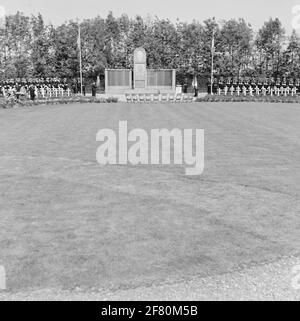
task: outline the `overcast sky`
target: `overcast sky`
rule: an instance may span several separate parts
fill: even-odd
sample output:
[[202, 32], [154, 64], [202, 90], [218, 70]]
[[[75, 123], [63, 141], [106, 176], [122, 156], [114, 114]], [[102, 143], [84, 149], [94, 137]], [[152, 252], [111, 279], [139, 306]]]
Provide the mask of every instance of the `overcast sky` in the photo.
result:
[[99, 14], [100, 16], [105, 17], [111, 9], [116, 17], [125, 12], [132, 17], [138, 14], [145, 18], [147, 14], [156, 15], [161, 18], [168, 18], [174, 22], [178, 17], [181, 21], [191, 21], [194, 19], [201, 21], [209, 17], [215, 16], [218, 19], [243, 17], [257, 29], [270, 17], [279, 17], [287, 30], [291, 32], [292, 10], [293, 5], [300, 5], [300, 0], [250, 0], [246, 1], [242, 0], [187, 0], [113, 0], [45, 0], [0, 0], [0, 7], [4, 7], [7, 13], [14, 13], [19, 10], [27, 14], [35, 13], [42, 13], [46, 21], [54, 24], [58, 24], [70, 19], [74, 19], [78, 17], [81, 19], [94, 17]]

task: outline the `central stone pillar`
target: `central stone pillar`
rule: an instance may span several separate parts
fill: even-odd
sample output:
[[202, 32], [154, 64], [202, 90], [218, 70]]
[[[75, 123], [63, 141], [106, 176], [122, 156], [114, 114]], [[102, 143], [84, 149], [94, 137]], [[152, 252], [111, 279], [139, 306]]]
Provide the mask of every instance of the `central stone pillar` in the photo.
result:
[[146, 59], [146, 53], [145, 49], [141, 48], [137, 48], [134, 52], [134, 89], [145, 89], [147, 85], [147, 78]]

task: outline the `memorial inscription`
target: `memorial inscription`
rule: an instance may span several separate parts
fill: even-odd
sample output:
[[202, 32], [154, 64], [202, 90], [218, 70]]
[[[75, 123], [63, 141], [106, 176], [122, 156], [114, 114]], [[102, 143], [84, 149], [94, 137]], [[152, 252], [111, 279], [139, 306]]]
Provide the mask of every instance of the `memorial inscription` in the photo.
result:
[[146, 66], [146, 51], [142, 48], [137, 48], [134, 53], [134, 88], [146, 88], [147, 71]]

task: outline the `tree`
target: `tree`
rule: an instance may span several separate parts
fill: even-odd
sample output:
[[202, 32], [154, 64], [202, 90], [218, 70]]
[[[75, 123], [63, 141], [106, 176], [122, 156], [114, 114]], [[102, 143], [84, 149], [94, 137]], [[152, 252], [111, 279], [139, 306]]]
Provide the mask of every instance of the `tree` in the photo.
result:
[[180, 48], [178, 52], [180, 60], [179, 59], [179, 64], [177, 67], [181, 73], [185, 74], [194, 75], [201, 73], [203, 70], [203, 61], [202, 57], [204, 48], [206, 44], [204, 40], [204, 29], [202, 25], [196, 21], [191, 22], [193, 23], [178, 23], [177, 30], [179, 34], [180, 44]]
[[259, 31], [256, 40], [256, 45], [260, 53], [260, 73], [265, 75], [269, 77], [276, 77], [280, 76], [280, 62], [282, 58], [282, 50], [284, 42], [285, 31], [281, 23], [278, 18], [274, 19], [270, 19], [267, 23], [266, 21], [264, 25]]
[[90, 20], [85, 20], [81, 25], [82, 56], [83, 62], [83, 69], [85, 77], [89, 77], [96, 78], [99, 74], [104, 74], [104, 70], [108, 65], [107, 58], [106, 43], [105, 20], [99, 16], [95, 18]]
[[54, 61], [53, 40], [52, 36], [53, 32], [53, 26], [51, 25], [46, 26], [44, 22], [43, 18], [40, 13], [37, 17], [33, 16], [31, 18], [32, 39], [31, 48], [32, 52], [31, 53], [32, 72], [32, 76], [41, 77], [55, 76]]
[[[219, 24], [213, 19], [207, 19], [202, 23], [195, 21], [188, 23], [178, 21], [174, 24], [171, 20], [148, 17], [144, 19], [140, 16], [131, 19], [126, 15], [117, 18], [110, 12], [106, 18], [97, 17], [84, 20], [81, 24], [81, 37], [83, 68], [84, 77], [93, 78], [104, 74], [104, 68], [133, 68], [133, 53], [134, 49], [141, 46], [146, 49], [148, 60], [148, 67], [153, 69], [164, 68], [177, 69], [178, 78], [183, 79], [188, 76], [199, 75], [207, 77], [211, 74], [212, 42], [212, 34], [215, 39], [215, 51], [214, 68], [217, 74], [225, 76], [256, 76], [281, 77], [285, 75], [292, 77], [298, 77], [300, 70], [300, 40], [294, 30], [285, 47], [285, 32], [279, 19], [271, 19], [264, 24], [257, 34], [254, 42], [253, 29], [242, 19], [232, 19]], [[8, 15], [5, 19], [5, 28], [0, 29], [0, 76], [4, 78], [43, 77], [51, 77], [70, 78], [79, 77], [79, 53], [77, 44], [78, 34], [78, 22], [70, 21], [55, 27], [50, 24], [46, 24], [41, 14], [29, 17], [19, 12], [14, 15]]]
[[30, 60], [32, 50], [31, 45], [31, 38], [30, 19], [23, 14], [18, 12], [14, 15], [6, 16], [5, 27], [1, 32], [1, 36], [3, 40], [2, 45], [2, 60], [4, 76], [6, 78], [10, 78], [14, 77], [19, 78], [31, 75], [32, 70], [32, 66]]
[[[203, 38], [203, 43], [204, 43], [202, 51], [202, 59], [203, 63], [202, 68], [202, 73], [206, 76], [210, 76], [211, 72], [212, 45], [213, 35], [214, 35], [215, 52], [222, 52], [222, 46], [220, 28], [218, 24], [213, 17], [204, 21]], [[214, 62], [214, 69], [218, 71], [218, 73], [222, 73], [223, 69], [222, 60], [220, 55], [215, 55]]]
[[300, 72], [300, 38], [294, 29], [289, 39], [288, 47], [287, 48], [283, 54], [282, 65], [282, 72], [290, 77], [291, 77], [295, 78], [299, 76]]
[[54, 69], [57, 77], [68, 78], [79, 77], [79, 61], [77, 41], [78, 37], [78, 24], [73, 21], [68, 22], [70, 23], [65, 23], [54, 30], [52, 35], [53, 39], [54, 61]]
[[221, 30], [220, 38], [221, 44], [220, 43], [221, 48], [223, 61], [222, 62], [222, 70], [224, 75], [240, 77], [241, 71], [246, 68], [249, 64], [251, 53], [253, 34], [252, 27], [243, 20], [245, 19], [234, 20], [236, 19], [232, 19], [225, 22]]
[[160, 20], [157, 18], [151, 22], [146, 31], [145, 42], [144, 46], [147, 52], [148, 58], [148, 64], [150, 68], [155, 69], [164, 68], [171, 69], [176, 67], [176, 55], [178, 51], [178, 38], [176, 29], [173, 23], [169, 20]]

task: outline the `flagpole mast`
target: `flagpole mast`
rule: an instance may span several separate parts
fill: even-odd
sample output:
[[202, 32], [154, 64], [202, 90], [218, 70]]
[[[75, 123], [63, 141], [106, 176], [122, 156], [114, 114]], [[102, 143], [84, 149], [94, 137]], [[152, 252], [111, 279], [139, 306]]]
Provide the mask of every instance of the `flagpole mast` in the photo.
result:
[[79, 53], [80, 69], [80, 75], [81, 91], [81, 95], [83, 95], [83, 82], [82, 65], [82, 59], [81, 42], [81, 28], [79, 22], [78, 23], [78, 39]]
[[[211, 89], [210, 91], [212, 96], [213, 92], [214, 75], [214, 59], [215, 43], [215, 26], [213, 25], [212, 37], [211, 50]], [[216, 20], [214, 19], [213, 19], [214, 21]]]

